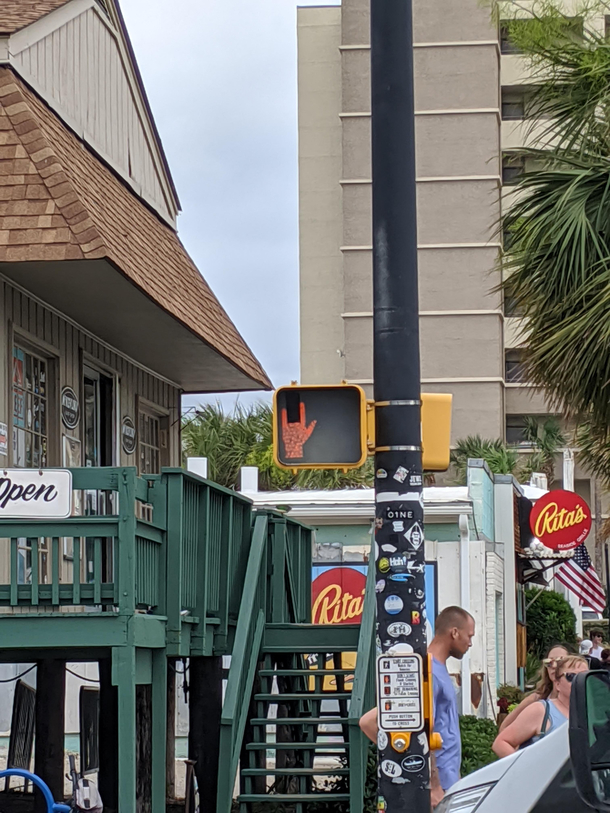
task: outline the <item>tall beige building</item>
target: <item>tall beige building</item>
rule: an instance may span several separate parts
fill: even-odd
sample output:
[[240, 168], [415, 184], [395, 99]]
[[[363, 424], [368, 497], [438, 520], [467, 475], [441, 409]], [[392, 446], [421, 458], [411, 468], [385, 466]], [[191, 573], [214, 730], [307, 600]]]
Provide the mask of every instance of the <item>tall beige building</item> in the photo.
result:
[[[518, 55], [512, 54], [481, 0], [414, 0], [415, 75], [422, 378], [423, 391], [454, 393], [453, 439], [473, 434], [518, 440], [525, 416], [547, 413], [541, 392], [520, 381], [517, 320], [503, 309], [498, 261], [501, 244], [498, 228], [505, 192], [503, 187], [521, 168], [502, 160], [502, 147], [518, 146], [523, 138], [523, 93], [527, 79]], [[369, 0], [343, 0], [343, 5], [298, 9], [299, 76], [301, 379], [303, 383], [355, 382], [372, 392], [372, 284]]]

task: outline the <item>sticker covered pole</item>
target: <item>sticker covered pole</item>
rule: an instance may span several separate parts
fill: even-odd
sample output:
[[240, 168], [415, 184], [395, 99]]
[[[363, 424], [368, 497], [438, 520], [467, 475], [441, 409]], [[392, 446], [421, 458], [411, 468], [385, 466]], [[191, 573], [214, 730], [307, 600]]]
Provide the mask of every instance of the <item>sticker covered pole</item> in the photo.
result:
[[412, 21], [412, 0], [371, 0], [371, 47], [374, 336], [374, 389], [376, 436], [375, 467], [376, 510], [375, 535], [377, 610], [378, 686], [379, 752], [379, 809], [389, 813], [428, 813], [430, 809], [429, 776], [429, 743], [423, 712], [423, 678], [426, 666], [425, 609], [425, 575], [419, 331]]

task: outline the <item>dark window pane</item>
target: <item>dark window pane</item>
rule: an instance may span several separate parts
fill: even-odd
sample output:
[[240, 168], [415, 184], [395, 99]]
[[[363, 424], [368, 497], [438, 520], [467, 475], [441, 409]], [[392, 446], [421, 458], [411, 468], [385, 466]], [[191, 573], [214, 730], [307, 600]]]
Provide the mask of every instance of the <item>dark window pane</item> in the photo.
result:
[[502, 54], [508, 55], [521, 53], [521, 51], [510, 38], [509, 25], [507, 22], [500, 22], [500, 49]]
[[504, 185], [510, 185], [516, 183], [519, 177], [524, 173], [525, 167], [525, 163], [523, 157], [519, 156], [504, 156], [502, 162], [502, 181]]
[[526, 380], [524, 365], [521, 353], [517, 350], [508, 350], [505, 354], [505, 379], [507, 383], [524, 383]]

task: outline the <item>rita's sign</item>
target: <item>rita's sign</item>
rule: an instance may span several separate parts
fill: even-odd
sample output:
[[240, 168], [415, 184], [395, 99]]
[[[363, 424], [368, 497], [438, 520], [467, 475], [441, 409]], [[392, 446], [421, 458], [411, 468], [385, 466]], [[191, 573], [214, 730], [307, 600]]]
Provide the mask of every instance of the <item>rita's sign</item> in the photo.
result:
[[323, 570], [312, 582], [312, 620], [314, 624], [357, 624], [361, 622], [363, 603], [366, 584], [366, 575], [361, 570], [350, 567], [332, 567]]
[[28, 520], [61, 519], [70, 517], [72, 509], [72, 474], [69, 470], [37, 469], [23, 469], [0, 469], [0, 519], [23, 519]]
[[585, 501], [575, 493], [562, 490], [555, 490], [548, 493], [538, 500], [532, 508], [530, 516], [530, 528], [535, 537], [547, 547], [559, 551], [567, 551], [575, 548], [584, 542], [590, 531], [592, 522], [590, 509]]

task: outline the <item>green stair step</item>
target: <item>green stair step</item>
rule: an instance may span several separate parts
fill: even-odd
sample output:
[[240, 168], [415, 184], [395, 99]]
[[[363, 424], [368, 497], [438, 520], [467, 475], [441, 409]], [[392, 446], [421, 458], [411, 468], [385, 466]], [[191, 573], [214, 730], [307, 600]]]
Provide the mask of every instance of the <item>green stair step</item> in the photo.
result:
[[240, 770], [243, 776], [260, 776], [267, 775], [290, 776], [324, 776], [349, 775], [349, 768], [336, 768], [338, 769], [326, 768], [315, 768], [248, 768]]
[[249, 721], [253, 726], [279, 725], [323, 725], [321, 724], [336, 725], [347, 724], [349, 718], [336, 716], [330, 716], [326, 717], [292, 717], [270, 718], [254, 718]]
[[262, 694], [256, 694], [254, 698], [257, 701], [268, 701], [274, 703], [278, 703], [282, 701], [291, 700], [347, 700], [351, 698], [351, 693], [326, 692], [318, 693], [304, 691], [306, 692], [300, 693]]
[[318, 677], [322, 676], [326, 677], [354, 675], [354, 669], [349, 670], [340, 668], [308, 669], [294, 668], [296, 669], [263, 669], [259, 671], [259, 675], [267, 677], [278, 676], [301, 676]]
[[[339, 755], [344, 751], [349, 748], [349, 742], [326, 743], [322, 742], [300, 743], [276, 742], [257, 742], [246, 744], [246, 750], [306, 750], [315, 751], [317, 756], [323, 755]], [[330, 749], [339, 749], [334, 751]]]
[[341, 624], [327, 625], [281, 623], [266, 623], [262, 648], [263, 653], [274, 653], [299, 654], [354, 652], [358, 649], [360, 630], [360, 625], [351, 624], [347, 625]]
[[309, 802], [317, 802], [321, 801], [328, 802], [350, 801], [350, 795], [321, 792], [320, 793], [304, 794], [243, 794], [238, 797], [238, 802], [263, 802], [271, 804]]

